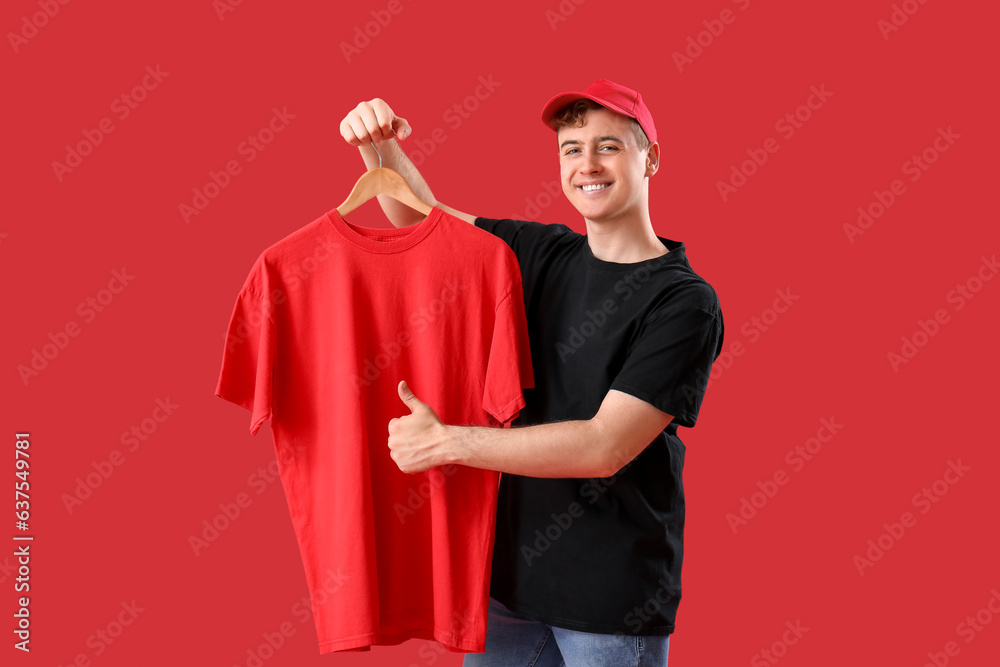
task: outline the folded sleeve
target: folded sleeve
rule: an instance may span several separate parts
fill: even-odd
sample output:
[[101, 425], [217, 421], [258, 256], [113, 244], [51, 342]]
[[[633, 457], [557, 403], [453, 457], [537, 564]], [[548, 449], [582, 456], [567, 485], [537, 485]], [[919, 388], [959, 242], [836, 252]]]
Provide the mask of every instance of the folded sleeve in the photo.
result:
[[275, 355], [275, 329], [272, 310], [264, 298], [257, 272], [260, 268], [258, 262], [237, 298], [227, 331], [221, 369], [215, 393], [219, 397], [245, 408], [251, 412], [250, 433], [255, 436], [265, 420], [272, 418], [272, 385]]
[[499, 301], [496, 308], [482, 403], [482, 407], [507, 429], [526, 403], [521, 389], [535, 387], [521, 282], [515, 279], [512, 289]]
[[690, 428], [694, 426], [702, 403], [712, 365], [721, 351], [724, 332], [721, 313], [717, 309], [707, 310], [697, 307], [684, 306], [662, 308], [650, 314], [628, 351], [624, 364], [609, 388], [635, 396], [674, 417], [674, 423]]

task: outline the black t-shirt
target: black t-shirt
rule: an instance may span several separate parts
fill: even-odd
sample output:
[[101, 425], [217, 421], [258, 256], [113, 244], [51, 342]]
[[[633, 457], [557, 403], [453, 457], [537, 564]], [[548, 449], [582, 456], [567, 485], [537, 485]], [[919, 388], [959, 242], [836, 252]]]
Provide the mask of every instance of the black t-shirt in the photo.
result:
[[673, 633], [680, 592], [685, 504], [682, 481], [685, 446], [676, 434], [677, 426], [694, 427], [711, 367], [721, 351], [724, 327], [716, 291], [690, 267], [683, 243], [657, 236], [670, 251], [659, 257], [636, 263], [611, 263], [594, 257], [586, 238], [565, 225], [478, 217], [474, 224], [507, 242], [520, 263], [536, 387], [524, 390], [526, 404], [512, 427], [593, 418], [610, 388], [634, 395], [675, 418], [635, 459], [611, 478], [536, 478], [502, 473], [499, 490], [490, 594], [515, 612], [552, 626], [604, 634], [661, 635]]

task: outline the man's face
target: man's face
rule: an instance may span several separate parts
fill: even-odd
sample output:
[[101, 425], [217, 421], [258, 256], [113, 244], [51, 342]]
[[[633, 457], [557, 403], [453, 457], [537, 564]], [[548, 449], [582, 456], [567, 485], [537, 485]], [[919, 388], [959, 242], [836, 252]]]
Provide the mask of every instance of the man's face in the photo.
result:
[[557, 133], [560, 159], [561, 181], [564, 193], [577, 210], [588, 220], [600, 222], [611, 221], [641, 212], [644, 199], [645, 178], [656, 171], [656, 157], [648, 158], [646, 150], [639, 150], [628, 118], [605, 108], [588, 110], [583, 127], [563, 127]]

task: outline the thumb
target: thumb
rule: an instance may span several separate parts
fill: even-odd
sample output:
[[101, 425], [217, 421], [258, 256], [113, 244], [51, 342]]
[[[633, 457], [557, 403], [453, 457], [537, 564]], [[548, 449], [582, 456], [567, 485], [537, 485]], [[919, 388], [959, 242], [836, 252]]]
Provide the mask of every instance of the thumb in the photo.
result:
[[411, 129], [407, 121], [403, 118], [398, 116], [394, 118], [392, 125], [393, 129], [398, 140], [404, 140], [410, 135]]
[[398, 386], [398, 392], [400, 397], [410, 409], [412, 414], [418, 409], [426, 405], [418, 399], [408, 386], [404, 379]]

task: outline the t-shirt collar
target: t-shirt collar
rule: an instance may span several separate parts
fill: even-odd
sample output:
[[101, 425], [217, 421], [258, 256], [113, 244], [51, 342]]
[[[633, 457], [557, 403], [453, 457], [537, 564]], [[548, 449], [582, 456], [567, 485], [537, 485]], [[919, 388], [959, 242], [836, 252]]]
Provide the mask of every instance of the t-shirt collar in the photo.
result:
[[587, 265], [592, 268], [609, 271], [627, 272], [642, 268], [652, 269], [673, 264], [685, 262], [685, 244], [681, 242], [659, 236], [656, 237], [670, 250], [663, 255], [638, 262], [626, 263], [611, 262], [599, 259], [593, 253], [589, 245], [586, 235], [583, 235], [582, 251], [584, 259]]
[[326, 217], [332, 228], [349, 242], [363, 249], [378, 253], [392, 253], [408, 249], [430, 234], [445, 212], [437, 207], [432, 207], [431, 213], [422, 221], [405, 227], [373, 228], [365, 227], [348, 222], [334, 209], [327, 213]]

